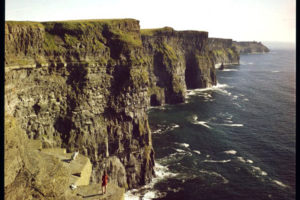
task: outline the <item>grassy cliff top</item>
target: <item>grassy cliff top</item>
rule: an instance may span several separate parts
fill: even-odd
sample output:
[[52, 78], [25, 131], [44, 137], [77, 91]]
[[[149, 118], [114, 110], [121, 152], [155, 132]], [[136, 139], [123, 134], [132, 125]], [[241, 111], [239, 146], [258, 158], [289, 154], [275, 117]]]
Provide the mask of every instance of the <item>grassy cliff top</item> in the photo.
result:
[[142, 29], [140, 30], [142, 35], [152, 36], [158, 34], [165, 33], [169, 32], [168, 33], [174, 32], [174, 29], [171, 27], [164, 27], [162, 28], [145, 29]]
[[89, 19], [75, 20], [71, 20], [53, 21], [44, 21], [40, 22], [36, 21], [5, 21], [5, 23], [15, 25], [35, 25], [49, 23], [103, 23], [110, 24], [126, 22], [139, 22], [138, 20], [130, 18], [125, 18], [123, 19]]
[[162, 28], [145, 29], [141, 29], [140, 31], [142, 36], [151, 36], [164, 35], [168, 34], [183, 35], [191, 35], [204, 34], [208, 34], [208, 32], [204, 31], [187, 30], [183, 30], [179, 31], [175, 30], [171, 27], [164, 27]]

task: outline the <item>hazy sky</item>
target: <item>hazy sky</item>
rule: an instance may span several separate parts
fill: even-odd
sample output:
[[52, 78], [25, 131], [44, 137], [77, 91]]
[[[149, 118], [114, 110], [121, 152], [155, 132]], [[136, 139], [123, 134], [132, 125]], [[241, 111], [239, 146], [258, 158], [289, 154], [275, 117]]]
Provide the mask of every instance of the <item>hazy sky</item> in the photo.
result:
[[141, 28], [155, 28], [167, 26], [173, 27], [176, 30], [201, 30], [209, 32], [209, 37], [231, 38], [238, 41], [254, 41], [286, 41], [295, 42], [296, 28], [296, 0], [5, 0], [5, 14], [6, 20], [39, 21], [50, 21], [76, 19], [128, 18], [134, 18], [139, 20]]

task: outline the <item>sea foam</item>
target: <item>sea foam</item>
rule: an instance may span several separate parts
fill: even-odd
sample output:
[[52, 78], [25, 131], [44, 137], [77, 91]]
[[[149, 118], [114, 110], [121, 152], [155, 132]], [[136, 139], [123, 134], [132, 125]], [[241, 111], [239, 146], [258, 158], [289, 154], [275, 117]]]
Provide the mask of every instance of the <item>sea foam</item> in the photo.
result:
[[226, 163], [232, 161], [229, 159], [227, 160], [205, 160], [202, 162], [213, 163]]
[[223, 152], [226, 154], [230, 154], [234, 155], [238, 152], [234, 150], [228, 150]]
[[273, 182], [282, 187], [289, 187], [287, 185], [277, 180], [272, 180]]

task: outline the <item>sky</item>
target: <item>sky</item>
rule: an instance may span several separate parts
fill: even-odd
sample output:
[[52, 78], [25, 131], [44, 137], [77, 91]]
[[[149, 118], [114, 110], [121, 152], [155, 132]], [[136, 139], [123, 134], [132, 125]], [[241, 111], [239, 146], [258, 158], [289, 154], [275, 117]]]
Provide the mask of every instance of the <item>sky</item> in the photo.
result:
[[296, 34], [296, 0], [5, 0], [5, 20], [26, 21], [53, 21], [79, 19], [100, 19], [123, 18], [133, 18], [139, 20], [141, 28], [158, 28], [166, 26], [172, 27], [176, 30], [193, 30], [206, 31], [209, 33], [209, 37], [230, 38], [237, 41], [260, 41], [295, 42]]

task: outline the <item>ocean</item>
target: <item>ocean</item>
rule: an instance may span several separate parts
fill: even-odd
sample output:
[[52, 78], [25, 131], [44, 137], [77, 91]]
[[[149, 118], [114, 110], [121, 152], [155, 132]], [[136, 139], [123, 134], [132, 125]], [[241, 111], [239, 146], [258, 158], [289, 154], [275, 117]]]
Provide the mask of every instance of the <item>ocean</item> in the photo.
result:
[[218, 84], [210, 88], [188, 90], [188, 97], [185, 103], [151, 108], [149, 112], [149, 121], [153, 136], [153, 145], [155, 152], [155, 168], [156, 176], [150, 184], [138, 189], [131, 190], [126, 193], [125, 199], [194, 200], [277, 200], [290, 200], [295, 199], [296, 137], [296, 58], [294, 46], [290, 46], [273, 43], [268, 43], [269, 53], [240, 55], [240, 66], [230, 66], [222, 71], [217, 71]]

